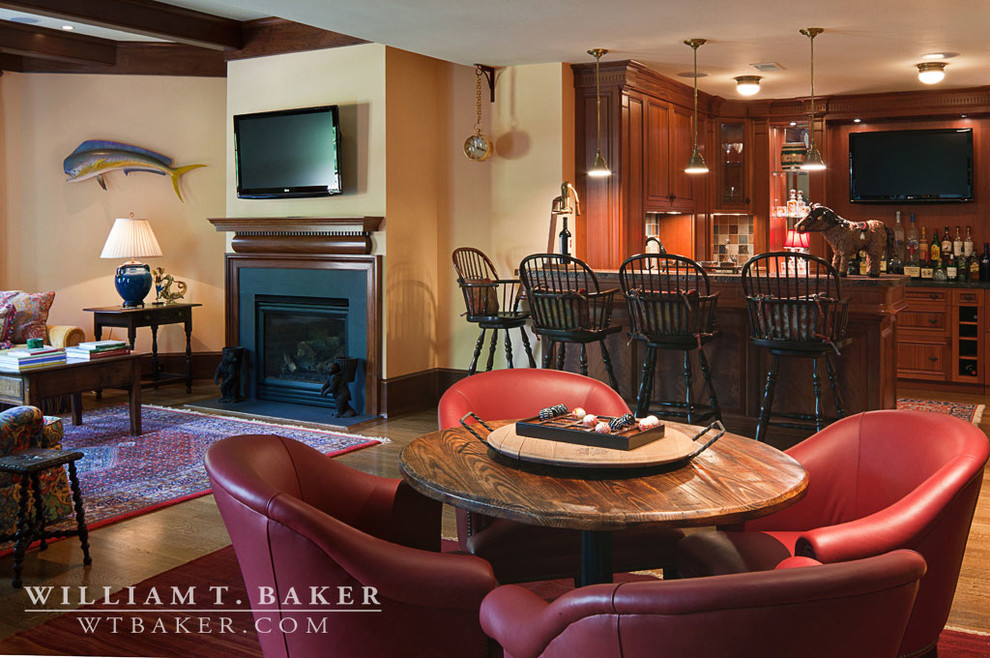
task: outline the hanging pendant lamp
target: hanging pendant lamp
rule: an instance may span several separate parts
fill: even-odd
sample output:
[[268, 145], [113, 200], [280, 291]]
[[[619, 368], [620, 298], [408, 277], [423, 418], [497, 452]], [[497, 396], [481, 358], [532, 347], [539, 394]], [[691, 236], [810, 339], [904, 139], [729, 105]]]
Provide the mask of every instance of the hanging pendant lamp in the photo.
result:
[[688, 164], [684, 171], [689, 174], [697, 174], [708, 173], [709, 169], [698, 147], [698, 95], [697, 48], [706, 43], [707, 39], [688, 39], [683, 42], [692, 48], [694, 59], [693, 75], [694, 81], [693, 150]]
[[805, 28], [800, 30], [801, 34], [808, 37], [810, 41], [811, 62], [810, 75], [810, 87], [811, 91], [810, 100], [810, 122], [809, 127], [810, 137], [809, 146], [804, 160], [800, 166], [800, 170], [811, 171], [817, 171], [824, 170], [826, 166], [820, 153], [815, 146], [814, 98], [814, 38], [823, 32], [824, 28]]
[[600, 103], [601, 101], [600, 84], [599, 61], [602, 55], [609, 53], [606, 49], [597, 48], [586, 51], [595, 58], [596, 62], [595, 78], [596, 84], [596, 152], [592, 166], [587, 172], [589, 176], [599, 178], [611, 176], [611, 172], [601, 151], [600, 132]]

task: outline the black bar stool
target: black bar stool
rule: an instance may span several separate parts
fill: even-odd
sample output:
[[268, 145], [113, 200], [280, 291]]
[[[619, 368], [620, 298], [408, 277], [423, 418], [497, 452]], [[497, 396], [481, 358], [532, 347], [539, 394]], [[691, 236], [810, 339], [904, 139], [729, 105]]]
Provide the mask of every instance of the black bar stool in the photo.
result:
[[520, 278], [525, 289], [536, 334], [549, 340], [549, 347], [543, 355], [543, 367], [548, 368], [556, 355], [556, 369], [563, 370], [567, 343], [580, 344], [580, 372], [585, 376], [588, 372], [586, 345], [591, 342], [599, 343], [610, 386], [615, 390], [619, 389], [605, 341], [608, 335], [621, 331], [621, 326], [610, 326], [614, 289], [601, 291], [596, 275], [583, 261], [571, 256], [554, 254], [535, 254], [524, 258], [520, 265]]
[[[741, 272], [743, 290], [747, 300], [751, 338], [754, 345], [767, 348], [770, 360], [756, 434], [756, 441], [762, 441], [770, 424], [793, 428], [821, 430], [830, 420], [823, 413], [818, 360], [823, 357], [838, 418], [844, 414], [832, 359], [847, 344], [848, 300], [842, 298], [838, 273], [827, 261], [811, 255], [789, 252], [771, 252], [755, 256], [745, 263]], [[780, 356], [812, 359], [812, 382], [815, 399], [815, 414], [781, 413], [773, 414], [790, 421], [771, 421], [771, 412]]]
[[[656, 414], [684, 419], [691, 425], [710, 418], [721, 420], [721, 412], [703, 347], [719, 336], [715, 323], [718, 293], [711, 294], [707, 274], [696, 262], [683, 256], [660, 254], [640, 254], [626, 259], [621, 265], [619, 272], [620, 283], [625, 297], [631, 326], [630, 337], [645, 344], [646, 348], [637, 398], [636, 416], [647, 416], [652, 405], [659, 405]], [[683, 352], [683, 370], [685, 390], [685, 401], [652, 400], [658, 350], [674, 350]], [[695, 405], [692, 386], [693, 382], [690, 354], [697, 350], [699, 364], [708, 390], [710, 405]]]
[[454, 266], [458, 276], [458, 282], [465, 300], [467, 321], [478, 324], [481, 330], [469, 369], [469, 376], [475, 373], [487, 330], [492, 330], [486, 370], [492, 370], [498, 341], [498, 330], [505, 330], [505, 349], [507, 368], [513, 368], [513, 358], [509, 330], [519, 327], [530, 368], [535, 368], [536, 364], [525, 327], [529, 314], [519, 309], [520, 303], [518, 293], [520, 288], [518, 279], [500, 279], [492, 262], [481, 250], [468, 247], [454, 249], [452, 256]]

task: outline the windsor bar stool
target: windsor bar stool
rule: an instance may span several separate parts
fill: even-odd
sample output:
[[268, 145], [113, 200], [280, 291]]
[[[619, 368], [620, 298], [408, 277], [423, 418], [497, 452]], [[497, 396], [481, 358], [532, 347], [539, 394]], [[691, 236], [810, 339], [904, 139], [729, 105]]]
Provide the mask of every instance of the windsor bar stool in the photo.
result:
[[543, 367], [548, 369], [556, 358], [556, 369], [563, 370], [566, 356], [566, 345], [573, 342], [580, 345], [580, 371], [584, 376], [588, 374], [587, 343], [599, 342], [603, 362], [611, 387], [618, 392], [618, 385], [604, 338], [621, 330], [621, 326], [611, 326], [612, 304], [616, 289], [601, 291], [596, 276], [587, 264], [575, 257], [557, 254], [535, 254], [524, 258], [520, 265], [520, 277], [524, 287], [532, 316], [535, 334], [549, 340], [549, 346], [543, 356]]
[[[708, 362], [702, 347], [719, 336], [715, 324], [718, 294], [711, 294], [707, 273], [694, 260], [683, 256], [659, 254], [641, 254], [627, 258], [621, 265], [619, 272], [620, 284], [625, 297], [631, 326], [630, 337], [646, 346], [637, 398], [636, 417], [647, 416], [652, 405], [658, 405], [657, 415], [682, 418], [692, 425], [710, 418], [721, 420], [721, 413]], [[653, 394], [658, 350], [674, 350], [683, 352], [684, 401], [652, 400]], [[694, 404], [691, 354], [697, 350], [699, 364], [707, 387], [710, 404], [706, 406]]]
[[[845, 415], [832, 359], [847, 344], [848, 300], [842, 298], [838, 272], [827, 261], [812, 255], [790, 252], [770, 252], [755, 256], [745, 263], [741, 273], [742, 285], [747, 301], [752, 344], [768, 349], [770, 357], [769, 365], [756, 433], [756, 441], [763, 441], [769, 424], [795, 428], [821, 430], [828, 420], [823, 413], [818, 361], [823, 358], [838, 418]], [[780, 356], [787, 357], [811, 358], [815, 413], [778, 413], [772, 414], [789, 420], [771, 422], [771, 412]]]
[[520, 330], [523, 346], [531, 368], [535, 368], [536, 364], [525, 327], [530, 314], [520, 309], [520, 282], [516, 279], [500, 279], [492, 262], [482, 251], [468, 246], [453, 250], [452, 258], [466, 306], [466, 315], [469, 322], [478, 324], [481, 330], [469, 369], [469, 376], [476, 372], [477, 363], [483, 348], [486, 331], [492, 330], [486, 370], [492, 370], [498, 341], [498, 330], [505, 330], [505, 355], [508, 369], [513, 367], [513, 357], [509, 330], [516, 328]]

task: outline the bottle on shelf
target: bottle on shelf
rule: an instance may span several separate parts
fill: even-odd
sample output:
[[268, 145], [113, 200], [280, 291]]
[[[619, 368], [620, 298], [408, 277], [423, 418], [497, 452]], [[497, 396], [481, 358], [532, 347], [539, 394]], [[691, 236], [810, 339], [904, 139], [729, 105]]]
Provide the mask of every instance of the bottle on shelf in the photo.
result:
[[857, 255], [858, 263], [858, 269], [857, 273], [864, 276], [867, 275], [868, 270], [867, 266], [867, 262], [866, 253], [862, 250], [860, 250]]
[[957, 262], [954, 256], [951, 253], [946, 256], [945, 262], [944, 260], [945, 267], [939, 269], [944, 271], [946, 280], [951, 281], [956, 281], [958, 274]]
[[933, 229], [932, 239], [929, 244], [929, 261], [932, 268], [938, 267], [941, 263], [941, 242], [938, 235], [937, 228]]
[[962, 255], [963, 251], [963, 239], [961, 235], [960, 226], [956, 225], [955, 229], [955, 233], [952, 245], [952, 250], [953, 256], [958, 257]]
[[968, 274], [968, 280], [973, 282], [980, 281], [980, 257], [974, 253], [969, 257], [968, 264], [969, 271]]
[[948, 225], [946, 225], [942, 236], [941, 245], [941, 256], [943, 260], [943, 264], [946, 261], [947, 257], [952, 255], [952, 240]]
[[797, 192], [797, 214], [803, 216], [807, 214], [808, 208], [805, 200], [803, 196], [803, 191], [799, 190]]
[[789, 198], [787, 204], [787, 212], [788, 216], [792, 216], [796, 215], [798, 210], [797, 201], [797, 191], [794, 189], [790, 190]]
[[895, 247], [895, 256], [904, 263], [906, 254], [905, 255], [906, 240], [904, 228], [901, 222], [901, 212], [896, 210], [895, 217], [894, 237]]
[[906, 235], [906, 247], [905, 274], [915, 278], [920, 276], [919, 240], [917, 228], [915, 221], [913, 212], [910, 216], [910, 222], [907, 228]]
[[947, 268], [943, 267], [935, 267], [933, 274], [933, 280], [937, 282], [947, 282], [948, 280]]
[[983, 254], [980, 259], [979, 270], [979, 280], [982, 282], [990, 281], [990, 242], [985, 242]]
[[962, 254], [956, 255], [957, 273], [956, 282], [966, 282], [968, 279], [969, 269], [967, 260]]
[[972, 258], [974, 250], [974, 244], [972, 236], [971, 226], [967, 225], [966, 230], [966, 235], [963, 244], [963, 254], [965, 258], [970, 259]]

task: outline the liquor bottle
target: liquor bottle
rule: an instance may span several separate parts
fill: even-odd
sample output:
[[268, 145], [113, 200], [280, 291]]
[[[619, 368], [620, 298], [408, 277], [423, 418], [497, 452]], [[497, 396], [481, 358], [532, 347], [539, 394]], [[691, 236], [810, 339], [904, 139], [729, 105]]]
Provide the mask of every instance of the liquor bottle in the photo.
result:
[[958, 270], [955, 257], [950, 254], [946, 258], [945, 263], [945, 267], [940, 269], [944, 270], [945, 278], [949, 281], [956, 281], [958, 274]]
[[960, 230], [960, 226], [956, 224], [955, 231], [955, 236], [952, 245], [953, 255], [957, 257], [963, 254], [963, 241]]
[[933, 274], [933, 280], [937, 282], [947, 282], [948, 280], [947, 268], [943, 267], [935, 267]]
[[936, 268], [941, 262], [941, 244], [936, 227], [933, 231], [932, 239], [929, 245], [929, 259], [931, 267]]
[[973, 255], [974, 245], [971, 230], [971, 226], [967, 225], [966, 236], [963, 245], [963, 254], [967, 259], [971, 259]]
[[956, 257], [957, 267], [957, 276], [956, 278], [957, 282], [967, 282], [969, 271], [968, 262], [962, 254], [960, 254]]
[[805, 200], [803, 196], [803, 191], [799, 190], [797, 192], [797, 214], [804, 216], [807, 212], [807, 206]]
[[896, 210], [895, 217], [894, 237], [895, 247], [895, 255], [901, 262], [905, 262], [905, 233], [904, 228], [901, 222], [901, 212]]
[[947, 256], [952, 255], [952, 240], [948, 225], [946, 225], [942, 236], [941, 247], [941, 257], [945, 260]]
[[969, 271], [968, 280], [975, 282], [980, 281], [980, 258], [975, 253], [970, 256], [968, 263]]
[[798, 208], [797, 205], [797, 193], [795, 189], [790, 190], [789, 198], [787, 204], [787, 212], [788, 216], [796, 216]]
[[990, 281], [990, 242], [985, 242], [983, 254], [980, 259], [979, 270], [979, 280], [982, 282]]
[[860, 250], [857, 255], [858, 263], [858, 268], [857, 273], [864, 276], [867, 275], [868, 270], [867, 267], [867, 261], [865, 252], [862, 250]]

